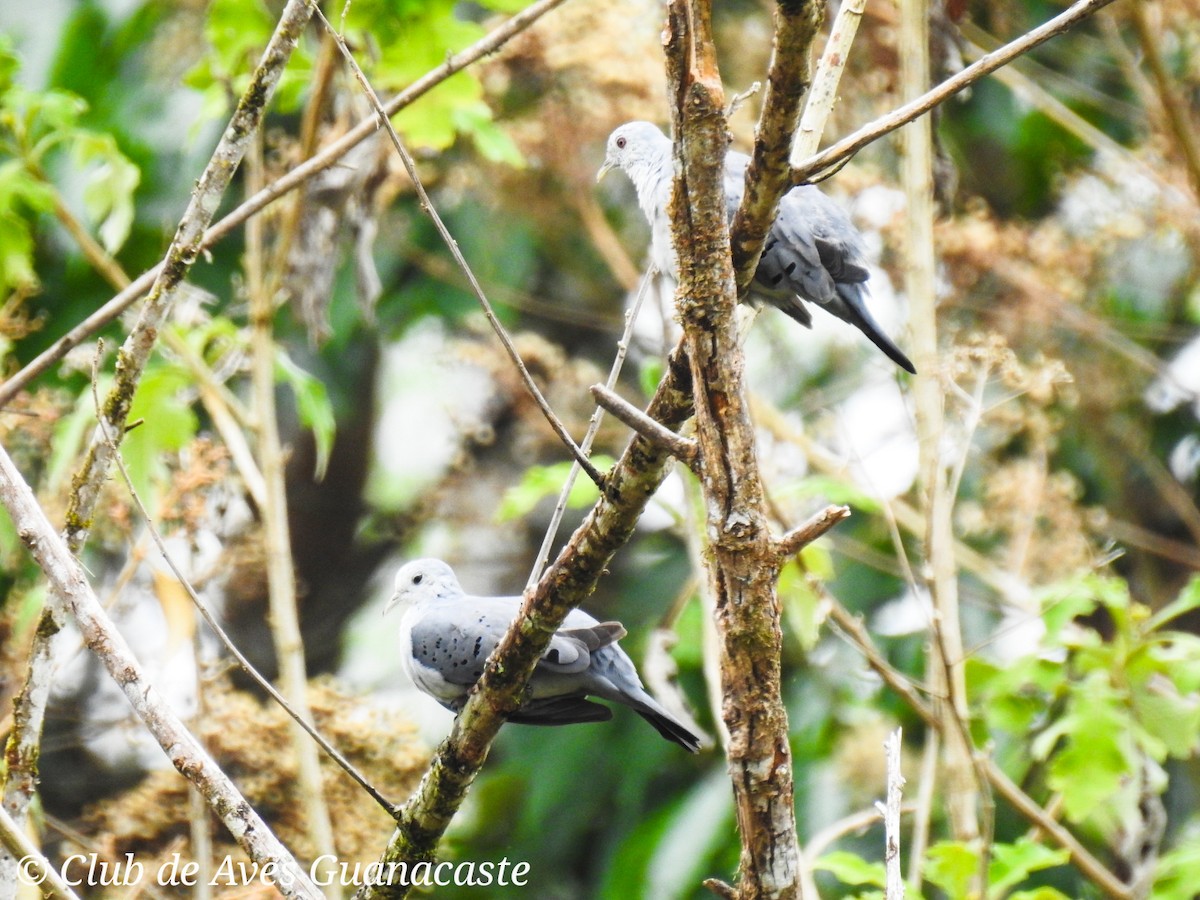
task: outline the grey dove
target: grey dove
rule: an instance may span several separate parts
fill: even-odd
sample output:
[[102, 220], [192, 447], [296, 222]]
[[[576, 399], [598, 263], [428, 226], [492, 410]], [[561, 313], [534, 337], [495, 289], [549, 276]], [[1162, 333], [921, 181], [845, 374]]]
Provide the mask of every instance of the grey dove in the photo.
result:
[[[868, 270], [861, 237], [843, 208], [812, 185], [793, 187], [781, 199], [777, 216], [768, 234], [748, 299], [769, 302], [806, 327], [812, 327], [811, 315], [805, 303], [810, 302], [858, 328], [893, 361], [911, 373], [916, 373], [912, 363], [884, 332], [866, 307]], [[615, 167], [624, 171], [634, 185], [640, 206], [651, 227], [651, 260], [659, 271], [677, 279], [678, 270], [667, 211], [673, 180], [672, 141], [655, 125], [637, 120], [617, 127], [608, 138], [606, 157], [597, 179]], [[727, 153], [724, 174], [727, 214], [731, 222], [743, 197], [748, 156], [732, 150]]]
[[[404, 564], [395, 577], [395, 591], [383, 612], [409, 601], [400, 625], [400, 656], [403, 667], [416, 686], [452, 711], [460, 711], [470, 689], [482, 675], [486, 661], [520, 611], [521, 597], [483, 597], [466, 595], [450, 565], [438, 559], [420, 559]], [[611, 709], [585, 698], [592, 696], [626, 705], [643, 717], [664, 737], [695, 753], [699, 750], [699, 739], [645, 691], [631, 659], [616, 642], [627, 633], [618, 622], [600, 622], [582, 610], [571, 610], [536, 666], [522, 703], [508, 721], [527, 724], [558, 725], [611, 720]]]

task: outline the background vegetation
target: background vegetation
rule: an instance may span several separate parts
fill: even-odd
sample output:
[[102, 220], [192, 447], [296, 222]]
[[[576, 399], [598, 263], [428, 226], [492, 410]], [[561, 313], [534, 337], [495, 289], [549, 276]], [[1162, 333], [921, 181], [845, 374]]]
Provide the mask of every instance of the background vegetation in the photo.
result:
[[[1197, 289], [1199, 30], [1192, 0], [1120, 1], [939, 109], [936, 121], [938, 359], [932, 368], [947, 410], [939, 453], [953, 487], [953, 543], [969, 740], [1137, 897], [1191, 898], [1200, 882], [1196, 750], [1200, 735], [1200, 580], [1200, 294]], [[426, 554], [447, 558], [473, 593], [518, 593], [529, 576], [568, 458], [521, 386], [386, 141], [372, 140], [202, 256], [143, 376], [121, 450], [138, 493], [243, 652], [270, 678], [280, 670], [268, 620], [269, 558], [282, 536], [292, 559], [311, 706], [318, 724], [394, 803], [406, 797], [452, 717], [404, 685], [395, 657], [396, 621], [377, 618], [399, 561]], [[748, 329], [747, 372], [767, 501], [781, 533], [830, 503], [848, 503], [854, 515], [784, 568], [779, 589], [784, 625], [784, 682], [804, 864], [822, 897], [882, 896], [883, 833], [871, 806], [884, 793], [882, 738], [903, 725], [908, 802], [902, 852], [913, 895], [1046, 898], [1106, 895], [1055, 840], [977, 777], [972, 829], [956, 819], [937, 734], [879, 669], [922, 689], [930, 684], [929, 556], [910, 383], [854, 331], [818, 313], [811, 333], [769, 310]], [[162, 256], [172, 229], [277, 20], [275, 4], [215, 2], [6, 5], [0, 12], [0, 342], [10, 377]], [[643, 262], [647, 230], [623, 178], [593, 184], [608, 132], [630, 118], [669, 121], [657, 3], [567, 2], [491, 55], [409, 105], [394, 120], [436, 205], [550, 403], [578, 440], [593, 409], [587, 387], [605, 378]], [[612, 723], [553, 730], [507, 726], [441, 850], [448, 858], [528, 860], [532, 897], [703, 897], [702, 878], [733, 879], [740, 849], [720, 739], [720, 699], [701, 563], [704, 512], [695, 480], [678, 467], [587, 605], [630, 629], [626, 644], [650, 684], [684, 702], [718, 746], [692, 759], [620, 710]], [[169, 700], [194, 718], [214, 755], [300, 858], [322, 847], [283, 716], [248, 692], [161, 565], [122, 481], [105, 491], [83, 557], [96, 589]], [[44, 733], [36, 838], [51, 856], [196, 853], [198, 812], [188, 812], [183, 783], [74, 636], [65, 635]], [[0, 409], [0, 437], [58, 527], [95, 422], [93, 375], [103, 398], [129, 321], [114, 321]], [[222, 214], [371, 112], [331, 41], [315, 26], [304, 35]], [[358, 0], [326, 11], [381, 95], [400, 91], [525, 3]], [[873, 253], [872, 309], [905, 347], [906, 206], [895, 139], [872, 143], [823, 187], [851, 208]], [[899, 105], [897, 10], [868, 5], [826, 137], [843, 135]], [[19, 692], [47, 587], [8, 519], [0, 516], [0, 694]], [[1062, 10], [1058, 3], [934, 3], [934, 80]], [[771, 5], [739, 1], [715, 11], [719, 60], [729, 96], [764, 78], [770, 51]], [[333, 838], [340, 859], [375, 860], [392, 832], [389, 818], [323, 760]], [[670, 298], [652, 298], [640, 314], [619, 391], [644, 406], [673, 343]], [[759, 99], [751, 96], [729, 120], [736, 147], [749, 148]], [[615, 458], [629, 433], [608, 419], [595, 449]], [[277, 389], [264, 398], [252, 370], [264, 352]], [[864, 617], [873, 659], [840, 611]], [[270, 492], [272, 465], [282, 466], [287, 509]], [[580, 487], [564, 535], [595, 497]], [[236, 849], [217, 829], [213, 857]]]

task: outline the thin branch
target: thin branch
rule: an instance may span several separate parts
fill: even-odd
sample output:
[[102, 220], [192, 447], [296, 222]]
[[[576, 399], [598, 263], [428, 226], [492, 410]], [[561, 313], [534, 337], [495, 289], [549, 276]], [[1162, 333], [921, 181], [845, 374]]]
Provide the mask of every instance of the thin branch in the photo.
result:
[[[274, 201], [294, 190], [318, 173], [335, 164], [352, 148], [378, 132], [378, 118], [373, 113], [304, 163], [297, 166], [248, 199], [206, 231], [200, 245], [200, 251], [208, 250]], [[63, 336], [0, 386], [0, 407], [6, 405], [31, 382], [49, 369], [73, 349], [110, 323], [149, 290], [165, 265], [161, 263], [136, 278], [131, 284]], [[456, 73], [499, 49], [503, 45], [565, 0], [539, 0], [498, 27], [465, 50], [452, 56], [391, 99], [384, 107], [390, 117]]]
[[127, 700], [166, 753], [176, 769], [197, 787], [240, 846], [259, 864], [274, 863], [279, 888], [285, 895], [321, 900], [322, 896], [305, 872], [167, 704], [145, 674], [137, 659], [100, 605], [80, 565], [67, 546], [65, 540], [57, 534], [6, 450], [0, 445], [0, 500], [8, 511], [21, 540], [43, 570], [55, 595], [71, 610], [86, 644], [121, 688]]
[[[540, 577], [549, 559], [551, 549], [566, 510], [570, 495], [579, 471], [578, 465], [573, 462], [561, 489], [525, 588], [530, 590]], [[637, 318], [650, 285], [657, 275], [657, 270], [652, 264], [642, 278], [632, 306], [626, 313], [624, 329], [605, 385], [610, 391], [614, 387], [620, 375], [628, 350]], [[603, 418], [603, 410], [598, 406], [593, 412], [580, 448], [589, 455]]]
[[922, 115], [981, 78], [1052, 38], [1068, 30], [1114, 0], [1079, 0], [1061, 14], [982, 58], [931, 90], [837, 142], [792, 169], [791, 178], [793, 184], [806, 184], [817, 174], [852, 156], [867, 145]]
[[680, 435], [647, 416], [644, 412], [628, 402], [604, 385], [597, 384], [591, 386], [590, 391], [599, 406], [610, 412], [618, 419], [643, 437], [666, 450], [682, 462], [692, 468], [696, 465], [698, 450], [697, 441]]
[[806, 846], [804, 851], [807, 858], [814, 861], [822, 855], [832, 845], [846, 835], [859, 834], [880, 821], [882, 817], [879, 809], [874, 806], [857, 811], [831, 823], [815, 833]]
[[1162, 55], [1163, 36], [1160, 23], [1151, 24], [1145, 3], [1135, 2], [1129, 5], [1129, 15], [1138, 39], [1138, 43], [1153, 77], [1158, 96], [1168, 127], [1173, 134], [1181, 152], [1195, 198], [1200, 201], [1200, 146], [1187, 103], [1180, 96]]
[[336, 40], [343, 56], [378, 115], [380, 126], [385, 129], [415, 188], [422, 209], [430, 218], [476, 297], [490, 325], [519, 374], [526, 389], [555, 433], [577, 463], [602, 492], [606, 489], [604, 477], [570, 435], [547, 401], [530, 374], [506, 330], [500, 322], [477, 279], [456, 242], [436, 210], [417, 172], [415, 162], [392, 125], [382, 104], [357, 63], [341, 35], [336, 32], [318, 8], [316, 15]]
[[776, 551], [781, 559], [789, 558], [826, 533], [840, 522], [850, 517], [851, 511], [848, 506], [831, 505], [820, 511], [798, 527], [788, 532], [779, 539], [776, 545]]
[[[186, 592], [200, 616], [248, 676], [306, 732], [353, 780], [386, 811], [392, 814], [394, 807], [309, 721], [293, 708], [285, 697], [260, 673], [240, 650], [198, 594], [169, 551], [162, 536], [136, 490], [119, 451], [115, 450], [114, 461], [134, 504], [146, 525], [147, 531], [178, 583]], [[93, 376], [93, 394], [95, 403], [99, 407], [99, 399], [95, 392], [95, 379]]]
[[[297, 715], [308, 723], [313, 722], [307, 695], [308, 681], [297, 605], [295, 573], [288, 516], [284, 453], [279, 434], [276, 404], [276, 347], [273, 325], [274, 306], [265, 271], [264, 219], [258, 216], [247, 223], [245, 265], [251, 333], [251, 376], [257, 456], [267, 499], [261, 510], [268, 593], [268, 621], [282, 692]], [[297, 766], [296, 792], [304, 812], [304, 823], [316, 857], [323, 861], [336, 859], [336, 848], [316, 746], [304, 738], [307, 731], [294, 721], [289, 735]], [[261, 134], [256, 136], [247, 159], [246, 181], [251, 190], [262, 181], [263, 166]], [[326, 883], [328, 900], [340, 900], [342, 892], [336, 878], [328, 878], [328, 866], [321, 880]]]

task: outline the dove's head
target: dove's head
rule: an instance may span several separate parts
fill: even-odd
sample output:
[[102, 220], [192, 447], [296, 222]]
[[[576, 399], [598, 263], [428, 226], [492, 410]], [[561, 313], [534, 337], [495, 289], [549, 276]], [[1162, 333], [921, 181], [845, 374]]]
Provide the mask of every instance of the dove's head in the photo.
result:
[[426, 558], [409, 562], [400, 568], [395, 577], [394, 592], [383, 610], [385, 615], [396, 606], [404, 602], [457, 599], [463, 595], [462, 589], [451, 567], [446, 563], [437, 559]]
[[670, 170], [671, 141], [655, 124], [643, 121], [633, 121], [620, 126], [613, 131], [607, 141], [605, 161], [597, 175], [597, 182], [612, 168], [621, 168], [637, 183], [637, 172], [657, 170], [665, 165]]

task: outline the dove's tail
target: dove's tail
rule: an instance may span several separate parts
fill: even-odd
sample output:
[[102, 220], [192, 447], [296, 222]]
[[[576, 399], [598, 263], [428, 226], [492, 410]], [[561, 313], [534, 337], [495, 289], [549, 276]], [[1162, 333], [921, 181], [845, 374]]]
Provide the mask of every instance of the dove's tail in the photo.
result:
[[668, 740], [678, 744], [690, 752], [695, 753], [699, 752], [700, 746], [700, 738], [679, 722], [664, 711], [647, 708], [633, 707], [637, 712], [656, 729], [661, 736]]
[[857, 283], [837, 285], [837, 293], [842, 302], [829, 304], [824, 308], [858, 328], [887, 356], [899, 366], [912, 374], [916, 374], [915, 366], [885, 333], [870, 313], [863, 300], [861, 286]]
[[609, 699], [613, 699], [631, 708], [654, 727], [662, 737], [679, 745], [693, 753], [697, 753], [701, 745], [701, 738], [673, 716], [648, 694], [643, 690], [634, 691], [626, 690], [617, 695], [610, 695]]

